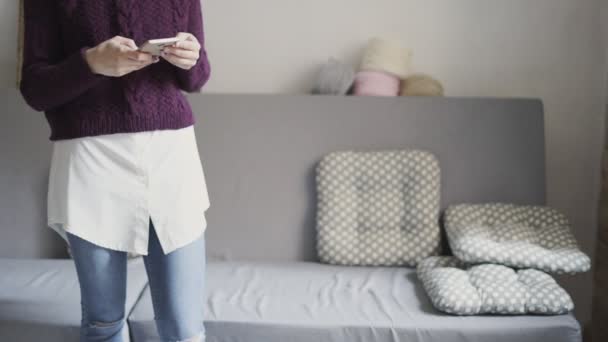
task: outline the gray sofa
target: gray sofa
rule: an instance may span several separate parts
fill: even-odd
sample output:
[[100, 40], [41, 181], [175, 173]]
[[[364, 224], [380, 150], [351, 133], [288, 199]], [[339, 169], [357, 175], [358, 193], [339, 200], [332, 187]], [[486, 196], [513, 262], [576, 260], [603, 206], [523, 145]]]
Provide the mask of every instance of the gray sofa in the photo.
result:
[[[334, 150], [420, 148], [436, 153], [441, 165], [442, 207], [459, 202], [507, 201], [528, 204], [545, 204], [544, 128], [542, 103], [533, 99], [413, 98], [386, 98], [280, 95], [191, 95], [190, 99], [197, 115], [196, 132], [212, 204], [207, 213], [207, 282], [203, 292], [208, 342], [291, 341], [295, 342], [390, 341], [581, 341], [580, 325], [571, 314], [557, 316], [455, 317], [435, 311], [411, 268], [334, 266], [317, 262], [315, 251], [315, 194], [314, 167], [323, 155]], [[77, 341], [80, 311], [76, 277], [69, 260], [61, 259], [66, 246], [45, 225], [45, 198], [50, 147], [45, 119], [25, 106], [16, 91], [2, 91], [3, 115], [13, 124], [0, 127], [0, 228], [2, 235], [0, 246], [0, 341]], [[160, 341], [155, 329], [149, 288], [141, 260], [132, 260], [129, 270], [128, 318], [124, 333], [132, 342]]]

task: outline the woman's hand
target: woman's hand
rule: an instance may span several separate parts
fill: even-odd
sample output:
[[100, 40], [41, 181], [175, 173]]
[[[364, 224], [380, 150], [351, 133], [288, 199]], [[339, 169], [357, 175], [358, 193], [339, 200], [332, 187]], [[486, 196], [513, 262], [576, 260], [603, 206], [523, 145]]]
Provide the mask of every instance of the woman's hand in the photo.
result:
[[193, 34], [185, 32], [181, 32], [176, 35], [177, 38], [182, 38], [182, 40], [174, 44], [163, 49], [162, 57], [172, 64], [183, 69], [188, 70], [192, 68], [197, 62], [200, 56], [200, 52], [201, 46], [197, 38]]
[[134, 41], [124, 37], [116, 36], [86, 51], [86, 57], [87, 62], [94, 73], [107, 76], [118, 77], [123, 76], [134, 71], [141, 69], [151, 64], [159, 61], [159, 57], [155, 57], [148, 53], [139, 51]]

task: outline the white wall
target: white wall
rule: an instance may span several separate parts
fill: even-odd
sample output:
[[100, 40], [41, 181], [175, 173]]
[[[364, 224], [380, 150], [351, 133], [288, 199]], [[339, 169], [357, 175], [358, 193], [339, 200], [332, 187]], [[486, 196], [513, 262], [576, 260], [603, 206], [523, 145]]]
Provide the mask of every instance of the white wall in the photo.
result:
[[[578, 238], [586, 252], [592, 253], [596, 228], [596, 210], [599, 182], [599, 162], [603, 137], [606, 63], [602, 25], [601, 0], [429, 0], [425, 1], [403, 0], [256, 0], [204, 0], [205, 26], [213, 76], [205, 90], [209, 92], [301, 92], [307, 90], [317, 65], [332, 55], [356, 64], [367, 39], [373, 35], [398, 34], [406, 45], [414, 50], [413, 69], [431, 73], [443, 81], [450, 96], [542, 97], [546, 107], [546, 128], [549, 204], [565, 211], [571, 217]], [[0, 59], [0, 85], [13, 86], [15, 60], [17, 0], [0, 0]], [[568, 289], [575, 295], [578, 317], [584, 322], [589, 320], [591, 277], [590, 273], [565, 280]]]

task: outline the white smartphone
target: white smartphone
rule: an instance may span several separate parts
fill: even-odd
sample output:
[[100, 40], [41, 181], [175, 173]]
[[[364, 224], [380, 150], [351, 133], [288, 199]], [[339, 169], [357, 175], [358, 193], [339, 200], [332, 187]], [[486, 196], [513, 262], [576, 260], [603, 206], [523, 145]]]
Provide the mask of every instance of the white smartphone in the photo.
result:
[[154, 39], [146, 41], [143, 45], [141, 45], [139, 49], [140, 51], [149, 53], [155, 56], [160, 56], [161, 52], [164, 47], [169, 46], [181, 40], [180, 38], [173, 37], [171, 38]]

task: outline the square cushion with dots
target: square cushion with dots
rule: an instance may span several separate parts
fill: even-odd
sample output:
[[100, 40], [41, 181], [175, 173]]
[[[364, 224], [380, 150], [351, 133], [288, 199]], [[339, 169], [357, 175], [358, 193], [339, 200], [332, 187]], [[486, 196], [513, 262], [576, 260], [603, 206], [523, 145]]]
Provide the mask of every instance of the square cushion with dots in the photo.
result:
[[450, 247], [454, 255], [463, 261], [470, 263], [495, 263], [518, 268], [533, 268], [556, 274], [584, 272], [590, 269], [590, 258], [580, 250], [570, 228], [567, 218], [555, 209], [544, 206], [520, 205], [501, 203], [487, 203], [485, 204], [461, 204], [448, 207], [445, 213], [444, 222]]
[[384, 151], [337, 151], [324, 156], [316, 167], [317, 199], [317, 253], [321, 262], [344, 265], [379, 266], [384, 265], [388, 266], [403, 265], [414, 266], [421, 260], [429, 256], [438, 254], [440, 246], [439, 209], [440, 183], [440, 173], [439, 164], [435, 156], [428, 152], [419, 150], [388, 150]]
[[567, 292], [548, 274], [538, 270], [532, 269], [515, 270], [502, 265], [492, 264], [469, 265], [449, 255], [439, 257], [430, 257], [420, 262], [417, 268], [417, 275], [436, 309], [453, 315], [500, 314], [505, 315], [528, 314], [539, 314], [544, 315], [569, 313], [574, 307], [573, 301]]

